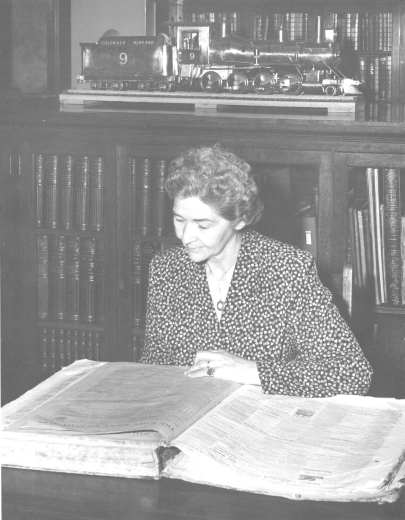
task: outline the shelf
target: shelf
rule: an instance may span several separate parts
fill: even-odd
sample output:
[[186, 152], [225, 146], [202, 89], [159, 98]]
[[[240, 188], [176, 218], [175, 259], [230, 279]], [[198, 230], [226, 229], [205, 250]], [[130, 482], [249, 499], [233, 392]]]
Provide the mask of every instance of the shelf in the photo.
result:
[[397, 307], [399, 306], [378, 305], [380, 306], [375, 306], [373, 310], [377, 314], [387, 314], [404, 315], [405, 317], [405, 307], [404, 305]]

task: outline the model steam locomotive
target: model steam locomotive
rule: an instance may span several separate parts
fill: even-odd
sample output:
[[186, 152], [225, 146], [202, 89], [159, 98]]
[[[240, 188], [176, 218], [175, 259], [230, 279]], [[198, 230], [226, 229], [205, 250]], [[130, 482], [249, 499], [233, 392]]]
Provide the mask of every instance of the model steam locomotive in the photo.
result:
[[208, 93], [218, 93], [223, 90], [235, 93], [254, 92], [264, 94], [279, 92], [296, 95], [307, 92], [331, 95], [344, 94], [362, 94], [356, 87], [360, 83], [345, 77], [337, 68], [340, 60], [340, 47], [334, 40], [334, 30], [327, 30], [322, 38], [317, 28], [317, 41], [284, 41], [282, 27], [278, 40], [249, 40], [227, 33], [225, 24], [220, 34], [216, 34], [215, 25], [211, 23], [187, 23], [176, 22], [164, 24], [175, 32], [173, 39], [164, 34], [154, 37], [103, 36], [97, 43], [82, 43], [82, 72], [77, 79], [78, 83], [89, 82], [93, 90], [155, 90], [166, 91], [199, 89]]

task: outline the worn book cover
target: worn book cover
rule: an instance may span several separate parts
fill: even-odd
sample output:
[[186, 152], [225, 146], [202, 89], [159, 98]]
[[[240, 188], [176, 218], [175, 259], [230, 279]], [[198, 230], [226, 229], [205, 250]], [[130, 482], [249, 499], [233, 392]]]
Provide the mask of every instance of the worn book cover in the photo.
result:
[[260, 386], [242, 385], [217, 378], [189, 378], [184, 376], [184, 367], [130, 363], [107, 363], [81, 360], [62, 370], [37, 387], [2, 409], [2, 465], [41, 470], [139, 478], [174, 478], [223, 487], [296, 499], [355, 501], [392, 501], [397, 498], [405, 477], [404, 459], [405, 455], [405, 403], [401, 400], [353, 396], [338, 396], [330, 398], [304, 398], [293, 396], [265, 395]]

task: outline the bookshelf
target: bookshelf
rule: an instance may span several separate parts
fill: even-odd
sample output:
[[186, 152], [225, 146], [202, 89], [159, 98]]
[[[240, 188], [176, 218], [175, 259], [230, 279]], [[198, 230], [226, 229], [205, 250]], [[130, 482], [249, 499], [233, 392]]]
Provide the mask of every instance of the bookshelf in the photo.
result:
[[227, 21], [231, 32], [244, 38], [253, 39], [279, 39], [280, 28], [285, 40], [316, 39], [316, 17], [322, 16], [324, 28], [332, 28], [336, 31], [337, 41], [341, 47], [341, 70], [346, 76], [362, 81], [361, 89], [366, 99], [366, 120], [375, 121], [397, 121], [403, 118], [403, 104], [405, 96], [405, 66], [401, 58], [405, 53], [405, 42], [403, 36], [405, 25], [405, 6], [402, 0], [388, 0], [384, 2], [357, 0], [350, 2], [346, 0], [335, 1], [325, 0], [287, 0], [283, 2], [276, 0], [258, 0], [248, 3], [241, 0], [206, 0], [202, 2], [195, 0], [185, 0], [181, 4], [181, 15], [185, 21], [198, 21], [207, 20], [217, 23]]
[[[0, 149], [2, 216], [2, 318], [3, 384], [10, 389], [3, 394], [3, 399], [12, 398], [38, 383], [49, 372], [74, 359], [77, 333], [77, 355], [108, 360], [138, 360], [142, 346], [145, 288], [150, 253], [177, 245], [167, 213], [171, 209], [163, 195], [161, 182], [172, 159], [190, 147], [219, 143], [244, 158], [252, 165], [268, 207], [259, 228], [259, 232], [300, 245], [297, 233], [297, 207], [309, 212], [304, 217], [316, 214], [317, 266], [323, 281], [333, 290], [332, 279], [343, 272], [348, 234], [349, 193], [355, 174], [365, 177], [367, 169], [403, 169], [405, 162], [404, 142], [405, 128], [403, 123], [366, 122], [309, 118], [305, 116], [230, 114], [207, 115], [172, 111], [114, 110], [97, 107], [69, 110], [21, 103], [14, 108], [11, 103], [4, 110], [0, 126]], [[400, 362], [405, 351], [403, 336], [404, 313], [384, 304], [376, 307], [372, 301], [370, 305], [355, 303], [354, 308], [365, 313], [365, 319], [353, 315], [353, 323], [367, 355], [374, 359], [382, 383], [399, 383], [388, 392], [400, 396], [400, 377], [390, 378], [391, 373], [405, 374], [405, 368]], [[391, 341], [383, 339], [388, 322]], [[336, 302], [340, 304], [339, 291], [334, 291]], [[376, 327], [376, 340], [369, 337]], [[58, 171], [55, 190], [55, 164]]]

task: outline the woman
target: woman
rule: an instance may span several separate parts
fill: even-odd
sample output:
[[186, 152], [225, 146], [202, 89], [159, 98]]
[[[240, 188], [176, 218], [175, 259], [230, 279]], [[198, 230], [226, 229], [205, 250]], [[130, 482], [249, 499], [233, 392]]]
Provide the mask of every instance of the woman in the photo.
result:
[[309, 254], [294, 247], [263, 236], [248, 228], [260, 219], [263, 207], [258, 197], [258, 190], [247, 163], [218, 147], [189, 150], [172, 163], [166, 185], [167, 192], [173, 201], [174, 227], [183, 247], [174, 248], [156, 256], [151, 262], [144, 352], [141, 362], [189, 366], [184, 373], [190, 377], [218, 377], [246, 384], [261, 385], [265, 393], [319, 397], [340, 394], [364, 394], [368, 389], [372, 371], [353, 335], [331, 301], [331, 293], [320, 283], [313, 260]]

